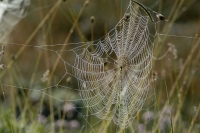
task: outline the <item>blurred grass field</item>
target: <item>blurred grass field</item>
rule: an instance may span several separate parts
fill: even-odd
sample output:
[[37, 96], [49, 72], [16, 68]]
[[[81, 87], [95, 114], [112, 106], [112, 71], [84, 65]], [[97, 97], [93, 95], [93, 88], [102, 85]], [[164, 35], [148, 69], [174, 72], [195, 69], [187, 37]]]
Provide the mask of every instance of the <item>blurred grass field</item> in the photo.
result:
[[[0, 133], [90, 133], [94, 132], [103, 133], [166, 133], [200, 133], [200, 87], [199, 83], [200, 79], [200, 8], [200, 0], [140, 0], [139, 2], [152, 9], [164, 15], [168, 21], [158, 23], [156, 29], [159, 34], [166, 34], [155, 39], [154, 57], [160, 58], [169, 48], [169, 44], [173, 45], [168, 53], [160, 60], [153, 60], [152, 76], [154, 80], [154, 86], [157, 106], [160, 112], [150, 108], [146, 117], [145, 112], [138, 114], [137, 121], [144, 121], [151, 116], [151, 121], [145, 124], [141, 124], [140, 128], [131, 127], [122, 130], [112, 123], [105, 120], [101, 121], [95, 127], [95, 123], [99, 120], [94, 116], [90, 116], [83, 118], [82, 114], [88, 114], [88, 109], [79, 107], [84, 106], [80, 99], [77, 89], [77, 80], [69, 76], [64, 80], [60, 81], [66, 69], [61, 60], [56, 61], [58, 54], [33, 47], [37, 45], [48, 45], [74, 43], [97, 40], [108, 33], [118, 22], [122, 17], [130, 0], [93, 0], [88, 2], [83, 0], [57, 0], [36, 0], [32, 2], [28, 15], [17, 24], [13, 29], [10, 35], [6, 38], [4, 42], [0, 42], [1, 46], [5, 45], [4, 53], [1, 63], [8, 66], [4, 69], [0, 69], [0, 82], [1, 86], [0, 95]], [[73, 62], [75, 57], [70, 56], [69, 52], [64, 52], [61, 57], [68, 62]], [[56, 85], [59, 81], [65, 87], [57, 87], [47, 88], [50, 86]], [[46, 88], [43, 91], [37, 91], [42, 88]], [[61, 46], [57, 46], [56, 48], [61, 49]], [[69, 49], [73, 47], [65, 46]], [[73, 102], [66, 101], [70, 99]], [[65, 88], [70, 86], [71, 89]], [[90, 122], [90, 126], [86, 121]]]

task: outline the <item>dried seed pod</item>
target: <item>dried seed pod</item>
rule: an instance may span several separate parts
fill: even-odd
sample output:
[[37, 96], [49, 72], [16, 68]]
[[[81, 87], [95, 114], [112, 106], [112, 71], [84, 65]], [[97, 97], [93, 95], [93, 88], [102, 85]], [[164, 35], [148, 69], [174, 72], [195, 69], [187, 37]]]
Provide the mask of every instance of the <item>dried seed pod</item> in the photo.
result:
[[2, 64], [0, 65], [0, 69], [5, 69], [6, 67], [6, 65]]
[[125, 16], [126, 17], [123, 19], [128, 20], [130, 19], [130, 14], [127, 14], [126, 12]]
[[4, 55], [4, 51], [0, 51], [0, 56], [3, 56]]
[[158, 77], [158, 74], [155, 70], [152, 74], [152, 80], [155, 81], [156, 81]]
[[5, 50], [5, 45], [2, 45], [2, 50]]
[[156, 15], [160, 20], [164, 21], [165, 19], [165, 18], [162, 14], [158, 14]]
[[92, 15], [90, 19], [91, 23], [94, 23], [95, 19], [94, 15], [93, 17]]
[[89, 0], [86, 0], [84, 4], [84, 6], [88, 6], [89, 2]]

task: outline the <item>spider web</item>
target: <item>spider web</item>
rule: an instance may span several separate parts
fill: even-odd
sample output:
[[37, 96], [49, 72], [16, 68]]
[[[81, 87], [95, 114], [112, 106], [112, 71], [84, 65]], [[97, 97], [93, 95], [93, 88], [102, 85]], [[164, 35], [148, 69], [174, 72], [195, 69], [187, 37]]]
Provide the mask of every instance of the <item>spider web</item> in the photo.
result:
[[[156, 22], [152, 23], [147, 15], [140, 7], [136, 7], [134, 3], [130, 1], [126, 12], [116, 26], [102, 38], [98, 40], [90, 42], [73, 43], [69, 44], [39, 45], [32, 45], [9, 43], [9, 45], [22, 46], [28, 48], [33, 48], [34, 52], [42, 51], [43, 54], [46, 51], [50, 52], [54, 57], [59, 58], [59, 63], [62, 67], [57, 69], [64, 69], [60, 75], [62, 76], [53, 84], [41, 89], [35, 89], [18, 86], [10, 85], [6, 82], [1, 84], [2, 86], [15, 88], [36, 91], [53, 98], [58, 101], [66, 103], [73, 101], [82, 101], [84, 106], [77, 108], [87, 108], [89, 112], [85, 113], [80, 113], [77, 109], [76, 111], [82, 116], [93, 131], [98, 130], [97, 127], [102, 120], [106, 120], [110, 122], [106, 126], [115, 125], [117, 126], [116, 130], [133, 127], [132, 132], [141, 130], [139, 129], [148, 123], [151, 125], [150, 121], [156, 119], [159, 115], [159, 111], [157, 108], [157, 104], [156, 97], [151, 76], [152, 64], [152, 59], [163, 59], [171, 49], [169, 48], [166, 53], [160, 58], [153, 57], [154, 40], [157, 34], [156, 29]], [[67, 91], [72, 89], [78, 91], [80, 99], [71, 99], [63, 100], [44, 91], [52, 88], [65, 88]], [[73, 78], [70, 81], [77, 79], [77, 84], [72, 87], [66, 84], [65, 80], [69, 78]], [[90, 122], [87, 118], [95, 115], [99, 119], [94, 122]], [[136, 120], [142, 114], [148, 117], [142, 121]], [[43, 78], [43, 81], [48, 81], [49, 71], [47, 71], [44, 75], [47, 79]], [[151, 116], [151, 110], [155, 110], [156, 107], [156, 115]], [[50, 62], [54, 63], [57, 61], [53, 60]], [[63, 45], [66, 48], [63, 50]], [[103, 130], [106, 130], [105, 126]]]
[[[72, 67], [74, 75], [78, 80], [79, 89], [79, 93], [84, 104], [88, 108], [91, 113], [96, 115], [98, 118], [102, 119], [113, 120], [115, 124], [121, 127], [126, 127], [130, 125], [137, 115], [142, 109], [142, 107], [147, 98], [147, 94], [151, 86], [150, 78], [149, 75], [150, 75], [153, 46], [153, 40], [150, 39], [150, 34], [148, 28], [149, 17], [138, 14], [131, 3], [129, 6], [128, 11], [123, 17], [117, 25], [102, 39], [97, 42], [93, 42], [89, 44], [87, 44], [86, 48], [80, 50], [76, 48], [70, 49], [76, 54], [75, 62]], [[105, 70], [107, 66], [110, 66], [109, 70]], [[114, 55], [117, 58], [113, 58]]]

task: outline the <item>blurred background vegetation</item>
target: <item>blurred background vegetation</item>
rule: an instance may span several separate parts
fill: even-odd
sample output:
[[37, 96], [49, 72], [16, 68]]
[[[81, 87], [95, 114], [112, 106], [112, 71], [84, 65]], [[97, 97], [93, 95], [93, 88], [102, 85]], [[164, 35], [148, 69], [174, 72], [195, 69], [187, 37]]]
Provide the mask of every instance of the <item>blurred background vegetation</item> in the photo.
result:
[[[80, 98], [78, 92], [72, 88], [77, 88], [77, 81], [70, 76], [66, 76], [65, 80], [61, 81], [62, 85], [73, 89], [63, 88], [47, 88], [48, 87], [57, 84], [62, 77], [66, 70], [61, 60], [56, 63], [57, 54], [40, 49], [33, 48], [33, 46], [74, 43], [95, 40], [100, 38], [110, 31], [122, 17], [128, 6], [129, 0], [92, 0], [86, 5], [85, 0], [35, 0], [31, 2], [31, 6], [27, 9], [28, 13], [26, 17], [19, 22], [13, 29], [10, 35], [1, 44], [6, 44], [5, 53], [1, 62], [8, 66], [4, 69], [0, 70], [1, 83], [0, 104], [0, 133], [76, 133], [88, 133], [93, 131], [80, 114], [87, 113], [87, 108], [78, 108], [84, 106], [80, 100], [75, 100]], [[155, 115], [154, 110], [151, 110], [153, 121], [150, 126], [145, 124], [138, 129], [129, 128], [123, 131], [119, 130], [113, 125], [106, 127], [104, 121], [100, 126], [95, 128], [95, 132], [105, 132], [109, 133], [120, 132], [130, 132], [147, 133], [156, 132], [166, 133], [170, 132], [179, 133], [200, 133], [200, 92], [199, 88], [200, 74], [200, 44], [199, 40], [200, 36], [200, 0], [140, 0], [139, 2], [152, 9], [163, 14], [168, 21], [158, 23], [156, 28], [158, 33], [167, 35], [156, 37], [155, 42], [154, 57], [160, 57], [171, 47], [170, 51], [166, 56], [160, 60], [153, 60], [153, 64], [152, 74], [155, 80], [154, 85], [158, 106], [160, 113], [158, 119], [154, 119]], [[63, 53], [62, 58], [68, 62], [73, 62], [75, 57], [71, 57], [68, 53]], [[94, 116], [85, 118], [92, 123], [98, 119]], [[159, 117], [165, 118], [163, 125], [160, 125]], [[70, 99], [75, 102], [63, 102], [58, 99], [66, 100]], [[138, 119], [150, 119], [141, 114]], [[47, 87], [43, 91], [31, 91], [41, 89]], [[65, 49], [71, 49], [67, 45]], [[176, 36], [167, 36], [168, 34]], [[187, 38], [189, 37], [198, 37], [196, 38]], [[27, 47], [23, 46], [30, 45]]]

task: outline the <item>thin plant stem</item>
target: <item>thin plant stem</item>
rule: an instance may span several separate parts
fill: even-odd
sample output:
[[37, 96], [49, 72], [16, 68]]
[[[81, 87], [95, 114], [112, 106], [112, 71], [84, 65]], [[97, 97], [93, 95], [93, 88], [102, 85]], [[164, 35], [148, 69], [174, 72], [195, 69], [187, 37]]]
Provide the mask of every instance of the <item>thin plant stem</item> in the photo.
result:
[[200, 102], [199, 104], [197, 110], [191, 122], [191, 124], [187, 133], [191, 133], [195, 122], [197, 118], [200, 111]]
[[[37, 27], [32, 33], [29, 37], [25, 42], [24, 44], [26, 45], [22, 46], [15, 56], [15, 60], [16, 59], [19, 57], [26, 47], [27, 43], [28, 45], [40, 29], [45, 23], [49, 18], [53, 12], [54, 12], [57, 7], [58, 9], [58, 7], [62, 1], [63, 0], [58, 0], [56, 4], [53, 6], [49, 12], [43, 19]], [[0, 77], [0, 78], [4, 76], [6, 72], [6, 70], [5, 68], [3, 72], [1, 72]], [[10, 61], [8, 65], [10, 67], [12, 66], [14, 62], [12, 61]]]
[[[169, 93], [169, 99], [171, 98], [174, 93], [175, 90], [178, 84], [178, 83], [182, 76], [187, 66], [190, 62], [192, 58], [193, 55], [198, 48], [198, 47], [200, 43], [200, 39], [198, 39], [198, 40], [192, 48], [189, 55], [188, 56], [184, 64], [177, 77], [172, 87], [172, 88]], [[168, 105], [168, 101], [166, 101], [164, 105], [164, 107], [160, 114], [162, 116], [164, 113], [164, 108]], [[161, 120], [161, 117], [160, 117], [156, 126], [154, 130], [154, 132], [156, 132], [158, 128], [159, 124]]]

